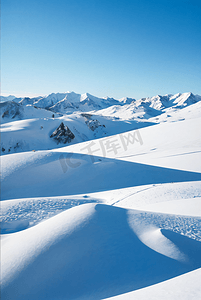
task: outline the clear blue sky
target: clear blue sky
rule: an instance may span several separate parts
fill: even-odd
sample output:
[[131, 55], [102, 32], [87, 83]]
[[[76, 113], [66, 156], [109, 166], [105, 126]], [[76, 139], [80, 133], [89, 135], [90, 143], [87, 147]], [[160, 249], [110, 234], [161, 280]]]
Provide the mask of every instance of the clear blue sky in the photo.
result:
[[78, 93], [88, 92], [97, 96], [110, 96], [118, 99], [125, 96], [137, 98], [169, 93], [186, 92], [190, 91], [196, 94], [201, 94], [201, 0], [191, 0], [121, 0], [7, 0], [1, 0], [2, 27], [1, 56], [2, 60], [1, 71], [2, 95], [13, 94], [19, 96], [45, 95], [54, 92], [74, 91]]

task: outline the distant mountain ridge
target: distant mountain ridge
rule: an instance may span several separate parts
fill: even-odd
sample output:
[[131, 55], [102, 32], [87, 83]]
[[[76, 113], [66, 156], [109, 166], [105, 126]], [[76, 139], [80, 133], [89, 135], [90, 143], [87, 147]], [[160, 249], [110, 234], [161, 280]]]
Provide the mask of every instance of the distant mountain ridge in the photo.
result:
[[172, 110], [178, 110], [201, 101], [201, 96], [190, 93], [178, 93], [174, 95], [168, 94], [163, 96], [159, 95], [149, 98], [142, 98], [138, 100], [126, 97], [119, 100], [107, 97], [103, 98], [96, 97], [88, 93], [82, 94], [77, 94], [73, 92], [69, 92], [65, 93], [53, 93], [44, 97], [28, 98], [30, 97], [20, 98], [12, 98], [15, 96], [9, 96], [8, 99], [13, 99], [11, 100], [0, 103], [0, 117], [1, 123], [10, 122], [14, 120], [22, 120], [44, 115], [51, 118], [53, 114], [58, 117], [64, 115], [70, 115], [76, 113], [80, 114], [88, 112], [92, 113], [92, 114], [126, 120], [136, 120], [137, 122], [146, 121], [152, 118], [158, 117], [162, 114], [167, 113], [165, 114], [171, 113]]
[[137, 100], [133, 98], [124, 97], [119, 100], [112, 98], [106, 97], [102, 98], [94, 96], [88, 93], [82, 94], [78, 94], [74, 92], [69, 92], [65, 93], [53, 93], [47, 96], [43, 97], [37, 97], [31, 98], [27, 97], [23, 98], [16, 98], [13, 96], [1, 97], [1, 101], [5, 102], [10, 101], [18, 103], [24, 106], [30, 105], [38, 108], [42, 108], [48, 110], [58, 113], [66, 114], [70, 114], [76, 111], [86, 112], [106, 109], [114, 106], [121, 110], [122, 106], [124, 111], [125, 107], [127, 110], [132, 109], [134, 110], [132, 111], [146, 109], [152, 110], [161, 111], [168, 108], [172, 107], [177, 108], [181, 108], [195, 103], [201, 100], [201, 96], [195, 95], [191, 92], [182, 94], [178, 93], [174, 95], [170, 94], [167, 94], [163, 96], [159, 95], [150, 98], [148, 97]]

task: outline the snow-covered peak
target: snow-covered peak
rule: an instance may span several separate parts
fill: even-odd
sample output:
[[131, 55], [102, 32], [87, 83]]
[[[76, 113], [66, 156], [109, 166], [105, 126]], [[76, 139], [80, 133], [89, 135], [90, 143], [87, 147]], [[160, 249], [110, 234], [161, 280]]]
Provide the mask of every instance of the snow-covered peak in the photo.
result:
[[19, 101], [19, 103], [21, 103], [23, 105], [32, 105], [36, 100], [37, 99], [26, 97]]
[[148, 106], [157, 110], [163, 110], [167, 108], [172, 107], [178, 108], [193, 104], [201, 100], [201, 97], [198, 95], [195, 96], [193, 93], [189, 92], [190, 93], [182, 93], [184, 94], [178, 93], [174, 95], [170, 94], [163, 95], [165, 96], [159, 95], [157, 95], [150, 98], [142, 98], [136, 101], [136, 106], [141, 106], [143, 105]]
[[65, 96], [66, 97], [61, 100], [67, 100], [69, 102], [79, 102], [80, 100], [81, 95], [74, 92], [67, 92]]
[[119, 101], [124, 104], [129, 104], [133, 102], [133, 101], [137, 101], [133, 98], [124, 97], [119, 100]]
[[88, 100], [88, 101], [90, 100], [96, 102], [98, 104], [100, 104], [103, 100], [104, 102], [105, 98], [100, 98], [92, 95], [88, 93], [85, 93], [81, 95], [80, 102]]
[[6, 102], [9, 101], [13, 101], [17, 103], [19, 103], [22, 99], [22, 97], [18, 97], [18, 98], [14, 96], [10, 95], [11, 96], [0, 96], [0, 103]]
[[0, 102], [11, 101], [16, 98], [15, 96], [11, 95], [7, 96], [0, 96]]
[[171, 94], [166, 96], [169, 96], [169, 99], [172, 100], [177, 98], [183, 94], [180, 93], [178, 93], [173, 95]]
[[[195, 103], [201, 100], [201, 96], [192, 94], [191, 92], [180, 94], [182, 93], [178, 93], [174, 95], [170, 94], [162, 95], [158, 95], [151, 97], [143, 98], [136, 100], [133, 98], [124, 97], [119, 100], [113, 98], [107, 97], [97, 97], [88, 93], [80, 94], [73, 92], [68, 92], [64, 93], [52, 93], [49, 95], [44, 97], [30, 98], [26, 97], [22, 99], [23, 98], [14, 98], [14, 102], [22, 104], [24, 106], [28, 105], [32, 105], [38, 108], [42, 108], [50, 110], [54, 112], [58, 112], [63, 114], [67, 114], [72, 113], [75, 111], [85, 112], [94, 111], [104, 110], [109, 108], [115, 106], [115, 109], [108, 110], [107, 113], [117, 111], [122, 115], [121, 111], [125, 114], [125, 119], [129, 110], [129, 118], [133, 118], [136, 113], [140, 112], [140, 116], [143, 111], [154, 116], [163, 112], [167, 109], [171, 109], [172, 108], [177, 109], [182, 108]], [[116, 108], [117, 105], [120, 108]]]
[[36, 107], [47, 108], [53, 105], [59, 101], [60, 101], [65, 98], [66, 94], [64, 93], [53, 93], [47, 96], [43, 97], [34, 103], [34, 104]]
[[80, 101], [84, 101], [85, 100], [88, 98], [90, 98], [91, 95], [87, 93], [83, 93], [85, 94], [81, 94]]
[[190, 92], [188, 93], [184, 93], [180, 95], [174, 100], [174, 104], [176, 104], [178, 106], [185, 106], [193, 104], [197, 102], [198, 100], [199, 102], [199, 98], [194, 95], [194, 94]]

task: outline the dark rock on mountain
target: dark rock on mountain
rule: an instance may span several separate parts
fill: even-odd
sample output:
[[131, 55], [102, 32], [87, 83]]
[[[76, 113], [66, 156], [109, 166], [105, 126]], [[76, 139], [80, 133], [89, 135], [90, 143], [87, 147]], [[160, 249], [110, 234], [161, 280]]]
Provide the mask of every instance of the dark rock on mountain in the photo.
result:
[[101, 125], [99, 121], [96, 119], [92, 119], [92, 115], [90, 114], [84, 113], [80, 114], [84, 117], [86, 125], [89, 126], [87, 127], [93, 131], [99, 127], [105, 127], [105, 125]]
[[105, 127], [103, 124], [102, 126], [98, 120], [89, 120], [85, 122], [87, 124], [88, 128], [92, 130], [93, 132], [96, 128], [101, 127], [103, 127], [101, 126]]
[[87, 121], [87, 119], [91, 119], [92, 115], [87, 113], [82, 113], [81, 116], [83, 116]]
[[75, 137], [75, 136], [67, 126], [65, 126], [63, 122], [59, 125], [59, 126], [50, 136], [50, 138], [54, 138], [54, 140], [58, 143], [56, 144], [63, 143], [63, 144], [70, 143]]

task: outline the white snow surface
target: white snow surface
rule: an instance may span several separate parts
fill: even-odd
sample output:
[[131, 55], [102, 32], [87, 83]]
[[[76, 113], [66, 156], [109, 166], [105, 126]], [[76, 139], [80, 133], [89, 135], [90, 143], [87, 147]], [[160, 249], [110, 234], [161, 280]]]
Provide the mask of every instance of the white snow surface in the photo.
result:
[[[82, 95], [71, 92], [53, 94], [45, 97], [17, 99], [13, 98], [2, 99], [1, 108], [1, 243], [2, 262], [1, 267], [1, 299], [78, 300], [109, 299], [113, 300], [142, 299], [197, 299], [201, 298], [201, 159], [201, 97], [190, 93], [160, 96], [137, 100], [125, 97], [119, 100], [107, 97], [99, 98], [86, 93]], [[66, 144], [58, 143], [49, 137], [62, 121], [76, 137]]]

